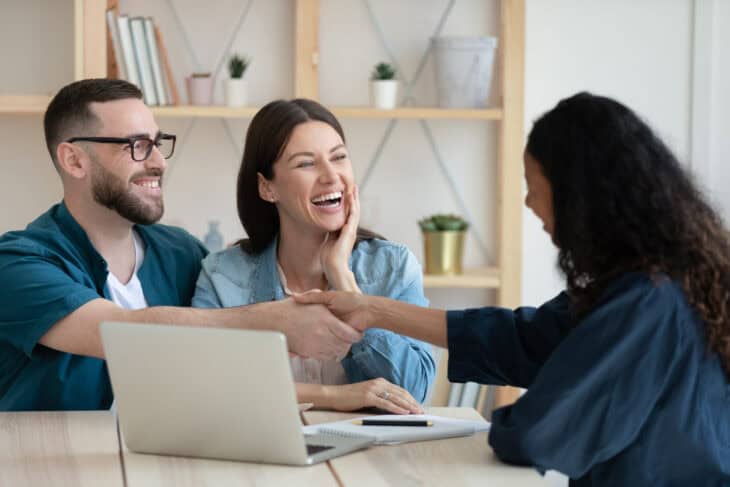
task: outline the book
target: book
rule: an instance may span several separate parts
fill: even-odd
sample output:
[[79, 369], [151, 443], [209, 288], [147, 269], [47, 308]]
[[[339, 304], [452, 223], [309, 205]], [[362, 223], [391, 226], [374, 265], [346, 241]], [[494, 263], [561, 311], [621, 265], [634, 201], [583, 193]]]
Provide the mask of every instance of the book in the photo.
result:
[[155, 35], [153, 19], [147, 16], [144, 20], [145, 33], [150, 63], [152, 70], [153, 79], [156, 93], [159, 105], [163, 106], [169, 104], [164, 84], [164, 80], [160, 60], [159, 52]]
[[[370, 438], [374, 440], [376, 444], [397, 444], [405, 442], [430, 440], [472, 435], [478, 432], [489, 431], [490, 423], [485, 421], [464, 420], [432, 415], [380, 415], [376, 416], [369, 416], [334, 422], [303, 426], [303, 434], [326, 434], [338, 436]], [[357, 420], [418, 420], [431, 421], [433, 426], [366, 426], [355, 424]]]
[[149, 58], [143, 17], [134, 17], [129, 20], [133, 49], [139, 72], [141, 85], [145, 103], [150, 106], [158, 105], [158, 100], [154, 85], [152, 70]]
[[166, 48], [159, 27], [155, 25], [154, 30], [157, 45], [162, 64], [167, 98], [173, 105], [179, 105], [180, 101], [179, 96], [173, 75]]
[[110, 9], [106, 11], [106, 15], [108, 28], [108, 39], [111, 45], [111, 52], [107, 51], [110, 55], [108, 73], [109, 77], [114, 77], [120, 79], [127, 79], [126, 68], [124, 61], [120, 38], [119, 27], [117, 19], [117, 15], [115, 11]]
[[127, 81], [141, 88], [141, 86], [136, 62], [134, 53], [129, 22], [129, 17], [125, 15], [119, 15], [117, 19], [120, 43]]

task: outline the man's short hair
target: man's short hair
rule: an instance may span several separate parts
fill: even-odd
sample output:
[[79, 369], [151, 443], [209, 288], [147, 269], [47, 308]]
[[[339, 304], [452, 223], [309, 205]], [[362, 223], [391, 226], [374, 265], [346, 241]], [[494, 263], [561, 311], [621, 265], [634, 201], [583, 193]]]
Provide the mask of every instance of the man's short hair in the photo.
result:
[[143, 95], [139, 88], [133, 84], [123, 80], [98, 78], [81, 80], [67, 85], [60, 90], [51, 101], [45, 113], [44, 120], [44, 129], [47, 148], [55, 165], [57, 166], [56, 153], [57, 146], [62, 142], [73, 136], [88, 136], [93, 134], [82, 133], [85, 129], [90, 131], [101, 122], [90, 109], [89, 104], [95, 102], [105, 102], [131, 98], [142, 99]]

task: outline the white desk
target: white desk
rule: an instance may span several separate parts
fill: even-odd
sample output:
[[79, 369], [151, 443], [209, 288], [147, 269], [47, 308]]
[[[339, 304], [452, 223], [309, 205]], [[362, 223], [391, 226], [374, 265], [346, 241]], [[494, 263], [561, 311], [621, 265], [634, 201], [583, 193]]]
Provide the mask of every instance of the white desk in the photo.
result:
[[[499, 462], [487, 446], [485, 433], [467, 437], [405, 444], [396, 446], [377, 446], [310, 467], [291, 467], [239, 462], [193, 459], [180, 457], [134, 454], [121, 445], [114, 416], [108, 411], [89, 412], [56, 412], [0, 413], [0, 486], [103, 486], [122, 487], [159, 486], [294, 485], [339, 486], [343, 487], [412, 485], [545, 486], [545, 482], [534, 469], [508, 466]], [[479, 415], [471, 408], [429, 408], [428, 413], [478, 420]], [[306, 422], [313, 423], [339, 420], [358, 415], [315, 411], [305, 413]]]

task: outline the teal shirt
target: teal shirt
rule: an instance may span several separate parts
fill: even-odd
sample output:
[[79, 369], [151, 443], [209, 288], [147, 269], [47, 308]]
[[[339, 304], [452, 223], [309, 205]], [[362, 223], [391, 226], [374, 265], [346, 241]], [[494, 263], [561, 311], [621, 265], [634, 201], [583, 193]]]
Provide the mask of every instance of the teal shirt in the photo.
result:
[[[2, 287], [0, 294], [0, 411], [21, 410], [89, 410], [110, 408], [113, 398], [105, 360], [61, 352], [38, 344], [38, 340], [57, 322], [91, 300], [109, 297], [106, 285], [108, 270], [106, 262], [94, 248], [85, 232], [69, 212], [63, 202], [54, 206], [21, 231], [8, 232], [0, 237], [0, 280]], [[200, 269], [200, 262], [207, 252], [200, 242], [182, 229], [157, 224], [134, 227], [145, 244], [145, 259], [137, 274], [149, 305], [189, 306]]]

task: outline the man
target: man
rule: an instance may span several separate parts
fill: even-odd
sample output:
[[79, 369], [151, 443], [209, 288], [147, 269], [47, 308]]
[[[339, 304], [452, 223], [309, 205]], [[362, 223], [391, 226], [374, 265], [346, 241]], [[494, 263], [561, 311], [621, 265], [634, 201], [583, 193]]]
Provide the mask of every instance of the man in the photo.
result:
[[175, 149], [175, 136], [161, 133], [137, 86], [121, 80], [93, 79], [75, 82], [61, 89], [48, 106], [44, 120], [46, 144], [63, 186], [63, 201], [28, 225], [24, 231], [8, 232], [0, 238], [0, 410], [57, 410], [109, 408], [113, 399], [99, 332], [99, 323], [106, 320], [247, 328], [273, 329], [286, 333], [292, 353], [317, 358], [342, 356], [362, 335], [330, 314], [324, 307], [300, 306], [289, 300], [236, 308], [209, 310], [188, 308], [205, 251], [198, 241], [182, 229], [156, 224], [163, 215], [162, 183], [167, 161]]

